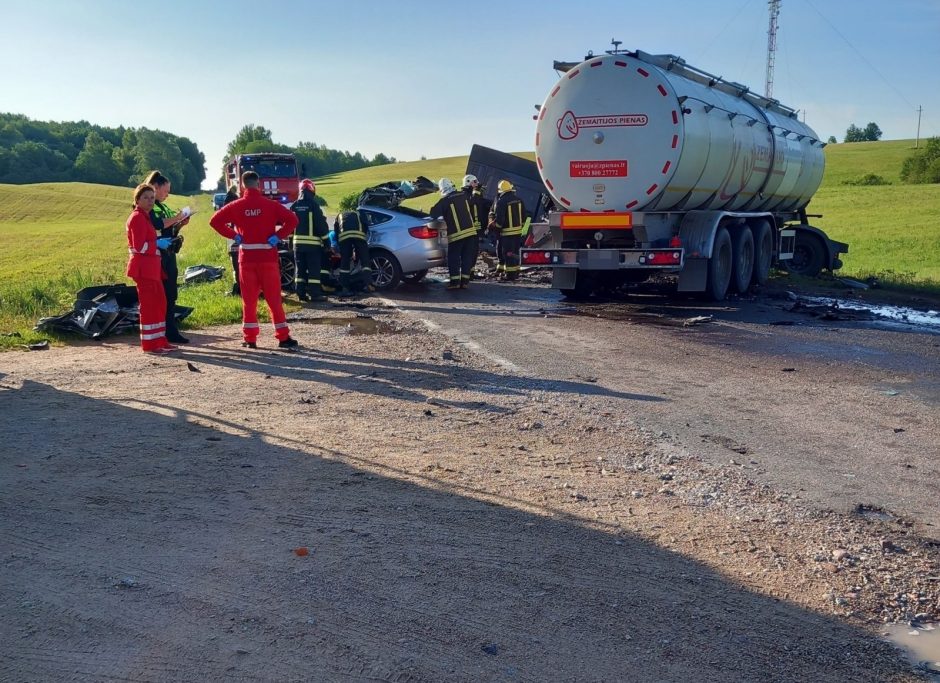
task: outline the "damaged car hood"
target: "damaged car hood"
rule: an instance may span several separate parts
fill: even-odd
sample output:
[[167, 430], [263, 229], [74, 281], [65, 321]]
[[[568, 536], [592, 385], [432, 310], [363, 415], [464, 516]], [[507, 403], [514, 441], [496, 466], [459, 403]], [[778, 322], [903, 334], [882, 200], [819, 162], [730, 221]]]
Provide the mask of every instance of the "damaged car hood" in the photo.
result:
[[419, 176], [412, 181], [405, 180], [391, 181], [367, 188], [361, 193], [358, 199], [358, 206], [370, 206], [381, 208], [393, 209], [398, 208], [400, 203], [406, 199], [415, 198], [439, 191], [438, 184], [423, 176]]

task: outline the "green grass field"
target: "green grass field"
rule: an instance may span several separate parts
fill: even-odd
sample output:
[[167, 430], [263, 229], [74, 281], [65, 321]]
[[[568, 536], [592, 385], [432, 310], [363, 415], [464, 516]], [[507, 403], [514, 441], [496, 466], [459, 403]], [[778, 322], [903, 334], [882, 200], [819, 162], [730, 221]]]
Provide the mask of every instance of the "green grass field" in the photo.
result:
[[[87, 285], [125, 282], [126, 248], [124, 224], [131, 207], [131, 189], [76, 183], [0, 186], [0, 336], [0, 350], [49, 336], [31, 331], [38, 319], [70, 310], [76, 292]], [[940, 290], [940, 185], [902, 185], [898, 176], [903, 159], [913, 150], [913, 140], [829, 145], [826, 149], [827, 165], [823, 183], [808, 209], [824, 216], [813, 222], [834, 238], [851, 244], [841, 274], [856, 277], [878, 276], [884, 284]], [[186, 241], [180, 256], [180, 271], [193, 264], [225, 265], [227, 276], [223, 281], [181, 288], [180, 303], [197, 309], [186, 325], [197, 327], [240, 320], [240, 300], [225, 295], [230, 286], [229, 262], [224, 240], [208, 227], [211, 193], [191, 197], [171, 196], [168, 203], [176, 209], [188, 204], [198, 211], [184, 231]], [[327, 201], [326, 214], [334, 214], [343, 196], [386, 181], [412, 179], [421, 174], [435, 181], [444, 175], [459, 183], [465, 171], [467, 157], [462, 156], [373, 167], [316, 179], [319, 194]], [[844, 184], [870, 173], [881, 175], [890, 185], [860, 186]], [[436, 198], [428, 195], [405, 203], [416, 208], [427, 208]]]

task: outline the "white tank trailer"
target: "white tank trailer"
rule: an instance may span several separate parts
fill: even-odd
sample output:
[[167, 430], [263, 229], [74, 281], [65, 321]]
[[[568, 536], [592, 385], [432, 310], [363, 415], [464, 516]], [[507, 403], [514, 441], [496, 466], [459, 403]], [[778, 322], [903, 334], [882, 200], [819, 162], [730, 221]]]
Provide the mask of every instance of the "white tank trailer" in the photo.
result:
[[678, 274], [678, 291], [701, 292], [716, 300], [766, 282], [773, 264], [778, 263], [806, 276], [841, 266], [839, 255], [849, 249], [809, 224], [806, 207], [821, 182], [824, 168], [823, 143], [792, 109], [749, 91], [747, 87], [695, 69], [676, 56], [617, 51], [573, 63], [554, 63], [563, 75], [539, 108], [535, 145], [536, 165], [556, 207], [549, 215], [549, 239], [522, 251], [522, 265], [552, 267], [553, 285], [571, 296], [583, 296], [649, 278], [654, 272]]

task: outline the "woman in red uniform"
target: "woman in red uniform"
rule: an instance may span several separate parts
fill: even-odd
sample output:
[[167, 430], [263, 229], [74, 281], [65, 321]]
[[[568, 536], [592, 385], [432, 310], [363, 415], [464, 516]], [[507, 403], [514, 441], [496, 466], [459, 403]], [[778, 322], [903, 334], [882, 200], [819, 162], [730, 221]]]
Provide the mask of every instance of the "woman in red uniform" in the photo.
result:
[[126, 272], [136, 283], [138, 291], [141, 347], [144, 352], [157, 353], [167, 353], [178, 349], [166, 341], [166, 299], [162, 283], [161, 254], [160, 249], [169, 248], [170, 238], [158, 238], [149, 216], [155, 201], [155, 192], [153, 187], [147, 184], [140, 184], [134, 190], [134, 209], [125, 223], [130, 256]]

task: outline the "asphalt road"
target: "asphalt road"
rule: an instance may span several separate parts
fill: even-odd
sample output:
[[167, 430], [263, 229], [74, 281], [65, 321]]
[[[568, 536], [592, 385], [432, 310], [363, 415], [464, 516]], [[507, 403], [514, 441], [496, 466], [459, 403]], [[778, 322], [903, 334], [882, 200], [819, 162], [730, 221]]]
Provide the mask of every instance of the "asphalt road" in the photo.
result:
[[635, 295], [620, 301], [573, 304], [543, 284], [474, 282], [470, 290], [450, 292], [434, 280], [416, 286], [400, 288], [385, 298], [465, 345], [526, 376], [554, 380], [587, 380], [633, 398], [631, 421], [658, 436], [667, 447], [719, 462], [740, 464], [754, 480], [799, 497], [811, 506], [846, 511], [862, 506], [913, 522], [923, 535], [940, 539], [940, 336], [937, 331], [851, 319], [825, 319], [792, 309], [792, 301], [768, 297], [712, 304], [657, 295]]

